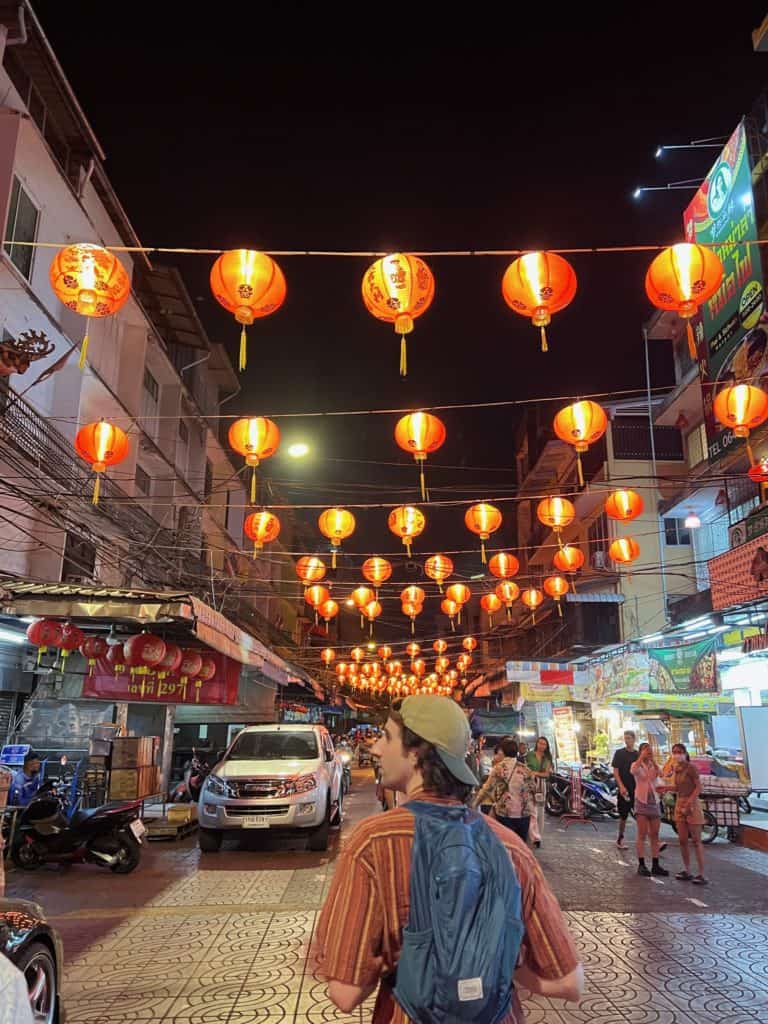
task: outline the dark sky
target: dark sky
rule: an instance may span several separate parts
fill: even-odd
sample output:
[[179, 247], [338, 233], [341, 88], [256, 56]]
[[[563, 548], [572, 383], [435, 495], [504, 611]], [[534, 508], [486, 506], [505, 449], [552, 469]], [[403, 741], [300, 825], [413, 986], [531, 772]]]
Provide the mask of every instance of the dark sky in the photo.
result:
[[[125, 7], [118, 29], [107, 29], [96, 9], [75, 21], [67, 5], [48, 1], [35, 6], [43, 26], [108, 156], [107, 171], [143, 243], [151, 245], [345, 250], [478, 249], [668, 243], [681, 238], [681, 212], [692, 192], [651, 193], [635, 203], [632, 188], [706, 175], [716, 150], [684, 151], [654, 160], [655, 145], [730, 134], [765, 85], [768, 56], [752, 53], [751, 33], [765, 13], [760, 4], [722, 5], [716, 19], [701, 6], [666, 4], [627, 7], [626, 24], [617, 16], [598, 18], [583, 4], [570, 16], [557, 5], [516, 5], [503, 17], [494, 5], [319, 5], [222, 3], [194, 15], [192, 5], [135, 3]], [[410, 338], [408, 380], [398, 379], [398, 343], [390, 327], [368, 316], [359, 295], [366, 259], [283, 258], [289, 293], [283, 309], [250, 330], [250, 359], [240, 408], [252, 414], [428, 405], [564, 395], [643, 386], [641, 324], [650, 311], [642, 290], [648, 255], [574, 256], [580, 289], [571, 307], [552, 321], [549, 355], [539, 353], [537, 331], [505, 306], [499, 291], [506, 258], [432, 258], [437, 298]], [[319, 458], [408, 460], [391, 441], [395, 416], [282, 423], [285, 433], [309, 436], [317, 459], [303, 467], [274, 468], [275, 475], [324, 485], [325, 491], [292, 489], [291, 500], [384, 501], [416, 480], [412, 473]], [[448, 440], [434, 462], [470, 469], [435, 471], [432, 482], [469, 498], [490, 495], [501, 475], [470, 468], [512, 466], [515, 412], [448, 412]], [[206, 279], [213, 258], [195, 255], [178, 261], [208, 329], [235, 354], [238, 328], [210, 296]], [[396, 546], [378, 514], [370, 546], [392, 551]], [[452, 511], [454, 547], [468, 546], [458, 511]]]

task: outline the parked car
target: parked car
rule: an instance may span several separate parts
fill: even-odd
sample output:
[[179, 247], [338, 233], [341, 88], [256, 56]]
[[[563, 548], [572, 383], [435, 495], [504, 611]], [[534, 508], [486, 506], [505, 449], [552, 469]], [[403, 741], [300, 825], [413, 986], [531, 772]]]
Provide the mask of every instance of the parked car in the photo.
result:
[[64, 1024], [64, 1013], [60, 998], [60, 989], [63, 961], [63, 950], [61, 940], [57, 932], [46, 920], [42, 909], [38, 904], [25, 900], [0, 899], [0, 952], [19, 968], [26, 980], [35, 1024]]
[[234, 837], [249, 829], [299, 831], [307, 835], [309, 849], [327, 850], [330, 826], [341, 823], [343, 812], [343, 769], [328, 732], [323, 726], [286, 723], [248, 727], [240, 732], [206, 779], [198, 802], [199, 848], [205, 852], [217, 852], [224, 837]]

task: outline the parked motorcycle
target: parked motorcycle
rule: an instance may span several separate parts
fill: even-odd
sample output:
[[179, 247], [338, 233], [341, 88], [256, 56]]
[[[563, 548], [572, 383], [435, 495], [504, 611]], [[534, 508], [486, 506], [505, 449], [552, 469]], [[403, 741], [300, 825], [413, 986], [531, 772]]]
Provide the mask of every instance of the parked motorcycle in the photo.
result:
[[211, 770], [208, 762], [202, 762], [194, 751], [193, 756], [189, 762], [185, 765], [183, 778], [176, 787], [171, 795], [171, 802], [177, 803], [182, 802], [192, 802], [197, 803], [204, 783]]
[[87, 862], [93, 863], [119, 874], [127, 874], [138, 866], [141, 855], [141, 840], [146, 830], [139, 816], [141, 800], [110, 803], [93, 809], [75, 811], [68, 819], [63, 797], [59, 795], [53, 783], [46, 783], [19, 816], [11, 856], [15, 865], [24, 870], [35, 870], [44, 863]]
[[[612, 792], [607, 782], [603, 782], [589, 776], [582, 776], [582, 785], [581, 794], [584, 811], [587, 817], [598, 816], [608, 816], [616, 819], [619, 815], [616, 794]], [[571, 780], [569, 774], [561, 770], [552, 773], [548, 780], [545, 802], [545, 810], [552, 816], [561, 816], [571, 809]]]

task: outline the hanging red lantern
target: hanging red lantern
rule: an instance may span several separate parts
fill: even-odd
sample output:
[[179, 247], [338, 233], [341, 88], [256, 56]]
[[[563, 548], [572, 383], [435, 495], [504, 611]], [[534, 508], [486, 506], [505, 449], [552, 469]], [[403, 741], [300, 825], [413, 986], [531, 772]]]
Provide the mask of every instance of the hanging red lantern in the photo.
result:
[[257, 497], [256, 480], [256, 467], [263, 461], [276, 453], [280, 444], [280, 430], [276, 423], [265, 417], [250, 417], [236, 420], [230, 427], [228, 433], [229, 444], [234, 451], [245, 458], [246, 466], [252, 467], [251, 477], [250, 496], [251, 504], [256, 504]]
[[542, 591], [534, 587], [530, 587], [523, 591], [521, 595], [521, 601], [532, 611], [532, 621], [535, 626], [536, 620], [535, 616], [536, 608], [542, 604], [544, 597]]
[[437, 582], [439, 591], [443, 593], [443, 584], [448, 577], [453, 573], [454, 569], [453, 561], [447, 556], [443, 554], [437, 554], [428, 558], [425, 562], [424, 570], [426, 575]]
[[50, 267], [49, 278], [54, 293], [64, 306], [86, 318], [86, 331], [80, 347], [79, 364], [81, 371], [85, 365], [89, 341], [88, 322], [91, 317], [100, 318], [113, 315], [123, 307], [130, 294], [130, 278], [117, 256], [101, 246], [89, 243], [78, 243], [61, 249], [56, 255]]
[[400, 253], [394, 253], [379, 259], [367, 269], [362, 282], [362, 298], [368, 312], [380, 320], [394, 324], [395, 331], [401, 338], [400, 363], [400, 375], [404, 377], [407, 373], [407, 357], [405, 336], [413, 330], [413, 321], [428, 309], [434, 297], [435, 285], [432, 272], [424, 261], [416, 256]]
[[363, 607], [362, 611], [369, 624], [370, 636], [373, 636], [373, 623], [382, 613], [382, 605], [377, 601], [375, 600], [370, 602]]
[[561, 496], [551, 496], [540, 501], [537, 507], [537, 517], [542, 524], [551, 528], [558, 538], [562, 531], [574, 521], [576, 517], [575, 507], [571, 501]]
[[166, 650], [164, 655], [156, 667], [156, 674], [159, 679], [164, 679], [169, 675], [174, 675], [178, 670], [183, 659], [183, 651], [178, 645], [171, 643], [166, 643]]
[[374, 556], [366, 559], [362, 566], [362, 573], [365, 579], [375, 587], [378, 597], [378, 590], [383, 583], [387, 581], [391, 577], [393, 570], [392, 564], [386, 559], [378, 556]]
[[26, 636], [29, 643], [38, 647], [37, 665], [39, 665], [43, 656], [50, 647], [58, 648], [62, 637], [62, 625], [54, 620], [48, 619], [39, 619], [29, 625], [26, 632]]
[[571, 573], [575, 573], [584, 565], [585, 557], [582, 551], [578, 548], [572, 545], [568, 544], [557, 550], [553, 556], [553, 563], [555, 567], [562, 572]]
[[756, 483], [761, 484], [768, 482], [768, 456], [764, 456], [748, 469], [748, 475], [749, 479]]
[[557, 575], [546, 577], [543, 583], [543, 587], [546, 593], [555, 600], [558, 610], [558, 615], [562, 617], [561, 599], [568, 593], [570, 588], [568, 582], [563, 576]]
[[145, 676], [161, 662], [166, 653], [166, 645], [163, 639], [148, 632], [144, 632], [127, 638], [124, 644], [124, 650], [125, 664], [129, 666], [132, 675]]
[[442, 675], [450, 666], [450, 660], [444, 656], [440, 656], [435, 659], [435, 670], [438, 675]]
[[349, 665], [345, 662], [338, 662], [335, 667], [335, 669], [337, 676], [342, 677], [348, 674], [349, 670]]
[[407, 644], [405, 649], [407, 654], [413, 659], [419, 655], [421, 651], [421, 647], [419, 643], [412, 641]]
[[265, 253], [247, 249], [237, 249], [220, 254], [210, 271], [210, 287], [215, 298], [223, 308], [234, 315], [236, 321], [242, 325], [239, 354], [239, 371], [244, 371], [247, 364], [247, 344], [246, 327], [252, 325], [255, 319], [264, 317], [273, 313], [282, 305], [286, 296], [286, 284], [282, 270], [272, 258]]
[[408, 586], [402, 590], [400, 597], [402, 603], [413, 603], [421, 605], [424, 603], [426, 596], [424, 590], [417, 586]]
[[750, 463], [752, 466], [755, 460], [749, 440], [750, 431], [759, 426], [768, 419], [768, 394], [760, 388], [746, 384], [736, 384], [719, 391], [714, 400], [713, 413], [716, 420], [725, 427], [732, 429], [734, 436], [745, 439]]
[[680, 243], [664, 249], [654, 258], [646, 274], [645, 287], [648, 298], [656, 308], [677, 312], [680, 317], [686, 320], [690, 359], [697, 360], [697, 352], [690, 321], [702, 304], [714, 295], [720, 287], [723, 276], [723, 266], [715, 249], [690, 243]]
[[98, 660], [106, 656], [109, 646], [105, 638], [98, 636], [87, 636], [84, 640], [79, 649], [81, 654], [87, 661], [89, 670], [87, 676], [93, 675], [93, 670]]
[[518, 585], [512, 581], [506, 580], [499, 583], [495, 589], [495, 595], [506, 608], [507, 614], [507, 619], [511, 619], [511, 608], [513, 603], [517, 600], [520, 595], [520, 589]]
[[409, 617], [411, 622], [411, 634], [415, 633], [415, 620], [418, 615], [422, 613], [423, 609], [423, 604], [407, 601], [402, 603], [402, 610], [403, 614]]
[[580, 455], [587, 451], [590, 445], [596, 443], [604, 434], [607, 428], [608, 420], [606, 412], [599, 404], [589, 400], [580, 400], [560, 410], [554, 418], [553, 427], [557, 436], [566, 443], [573, 446], [576, 453], [579, 484], [584, 486], [583, 469]]
[[388, 517], [388, 528], [395, 535], [400, 537], [410, 558], [412, 552], [412, 540], [423, 532], [426, 522], [424, 514], [417, 508], [413, 506], [400, 506], [392, 510]]
[[201, 667], [194, 679], [195, 689], [195, 703], [200, 703], [201, 690], [203, 684], [210, 681], [215, 677], [217, 669], [216, 661], [209, 656], [203, 656], [201, 660]]
[[345, 509], [337, 507], [325, 510], [318, 518], [318, 525], [321, 533], [332, 543], [332, 569], [337, 568], [337, 550], [343, 541], [353, 534], [356, 524], [355, 518], [352, 513]]
[[470, 652], [474, 651], [478, 645], [478, 641], [472, 636], [466, 636], [462, 641], [462, 646], [466, 652]]
[[497, 507], [487, 503], [479, 503], [470, 507], [465, 514], [465, 524], [470, 531], [478, 535], [481, 540], [481, 564], [486, 564], [485, 542], [491, 534], [499, 529], [502, 523], [502, 513]]
[[482, 596], [480, 602], [482, 608], [488, 616], [490, 628], [493, 626], [493, 615], [501, 609], [502, 603], [498, 596], [494, 593], [490, 593]]
[[459, 655], [457, 659], [457, 668], [460, 672], [464, 672], [472, 663], [472, 655], [468, 653]]
[[331, 663], [335, 660], [336, 654], [333, 648], [328, 647], [324, 649], [321, 653], [321, 659], [326, 666], [326, 667], [330, 667]]
[[320, 582], [326, 576], [326, 567], [324, 562], [319, 557], [313, 556], [304, 556], [299, 558], [295, 566], [296, 575], [306, 588], [312, 584]]
[[121, 428], [102, 420], [82, 427], [78, 432], [75, 439], [75, 450], [82, 459], [90, 464], [95, 476], [92, 504], [97, 505], [99, 500], [101, 474], [109, 467], [121, 463], [127, 456], [129, 447], [127, 435]]
[[433, 641], [433, 649], [439, 654], [444, 654], [448, 647], [448, 642], [441, 638]]
[[640, 546], [632, 537], [615, 539], [609, 546], [608, 555], [614, 561], [623, 564], [629, 564], [636, 560], [640, 554]]
[[632, 490], [621, 489], [611, 492], [605, 502], [605, 512], [609, 518], [619, 521], [628, 522], [634, 520], [642, 514], [644, 505], [642, 497], [636, 492]]
[[183, 650], [183, 657], [179, 669], [180, 682], [183, 688], [182, 702], [186, 700], [187, 687], [190, 680], [194, 680], [202, 670], [203, 664], [203, 657], [199, 651], [192, 649]]
[[353, 661], [359, 665], [363, 661], [365, 657], [365, 650], [361, 647], [356, 647], [351, 650], [350, 655]]
[[399, 420], [395, 428], [395, 440], [400, 448], [412, 454], [419, 467], [420, 477], [421, 501], [427, 501], [424, 474], [424, 464], [428, 455], [439, 449], [446, 439], [446, 429], [439, 417], [423, 412], [417, 412], [406, 415]]
[[393, 652], [392, 648], [387, 645], [383, 645], [378, 648], [377, 653], [384, 663], [391, 659]]
[[421, 658], [417, 658], [412, 662], [411, 667], [413, 674], [420, 678], [425, 675], [427, 666], [425, 660]]
[[317, 610], [318, 610], [320, 617], [326, 622], [326, 627], [330, 627], [330, 621], [338, 615], [339, 609], [339, 605], [334, 599], [329, 599], [321, 604]]
[[519, 257], [507, 267], [502, 282], [502, 294], [505, 301], [512, 310], [520, 315], [530, 318], [534, 326], [541, 327], [541, 351], [545, 353], [548, 349], [545, 327], [550, 323], [552, 314], [566, 308], [573, 299], [577, 290], [577, 279], [573, 268], [567, 260], [555, 253], [545, 252], [531, 252]]
[[461, 609], [461, 605], [454, 601], [446, 597], [441, 603], [441, 611], [448, 616], [450, 623], [452, 632], [455, 632], [455, 619], [460, 613]]
[[121, 643], [110, 644], [105, 656], [107, 662], [115, 675], [118, 676], [122, 674], [126, 666], [124, 650], [124, 645]]
[[506, 579], [514, 577], [519, 572], [520, 566], [519, 560], [512, 554], [505, 552], [499, 552], [491, 557], [488, 564], [489, 571], [494, 576], [500, 579]]
[[60, 671], [64, 672], [66, 668], [66, 661], [72, 651], [79, 649], [85, 639], [85, 635], [82, 630], [73, 624], [67, 622], [62, 625], [61, 638], [57, 646], [61, 653]]
[[279, 517], [268, 511], [260, 511], [247, 516], [244, 522], [244, 534], [253, 541], [253, 558], [257, 558], [257, 552], [263, 548], [265, 543], [270, 543], [278, 538], [281, 528]]
[[306, 603], [310, 605], [314, 610], [315, 614], [315, 625], [318, 625], [318, 612], [321, 606], [331, 599], [330, 591], [324, 586], [316, 584], [305, 590], [304, 598]]

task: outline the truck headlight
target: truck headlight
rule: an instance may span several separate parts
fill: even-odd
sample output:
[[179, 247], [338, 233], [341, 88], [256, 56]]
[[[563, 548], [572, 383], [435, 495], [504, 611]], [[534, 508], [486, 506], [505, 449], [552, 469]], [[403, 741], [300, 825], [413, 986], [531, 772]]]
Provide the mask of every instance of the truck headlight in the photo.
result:
[[206, 780], [205, 786], [208, 792], [218, 796], [230, 796], [230, 789], [227, 783], [223, 780], [214, 775], [209, 775]]

